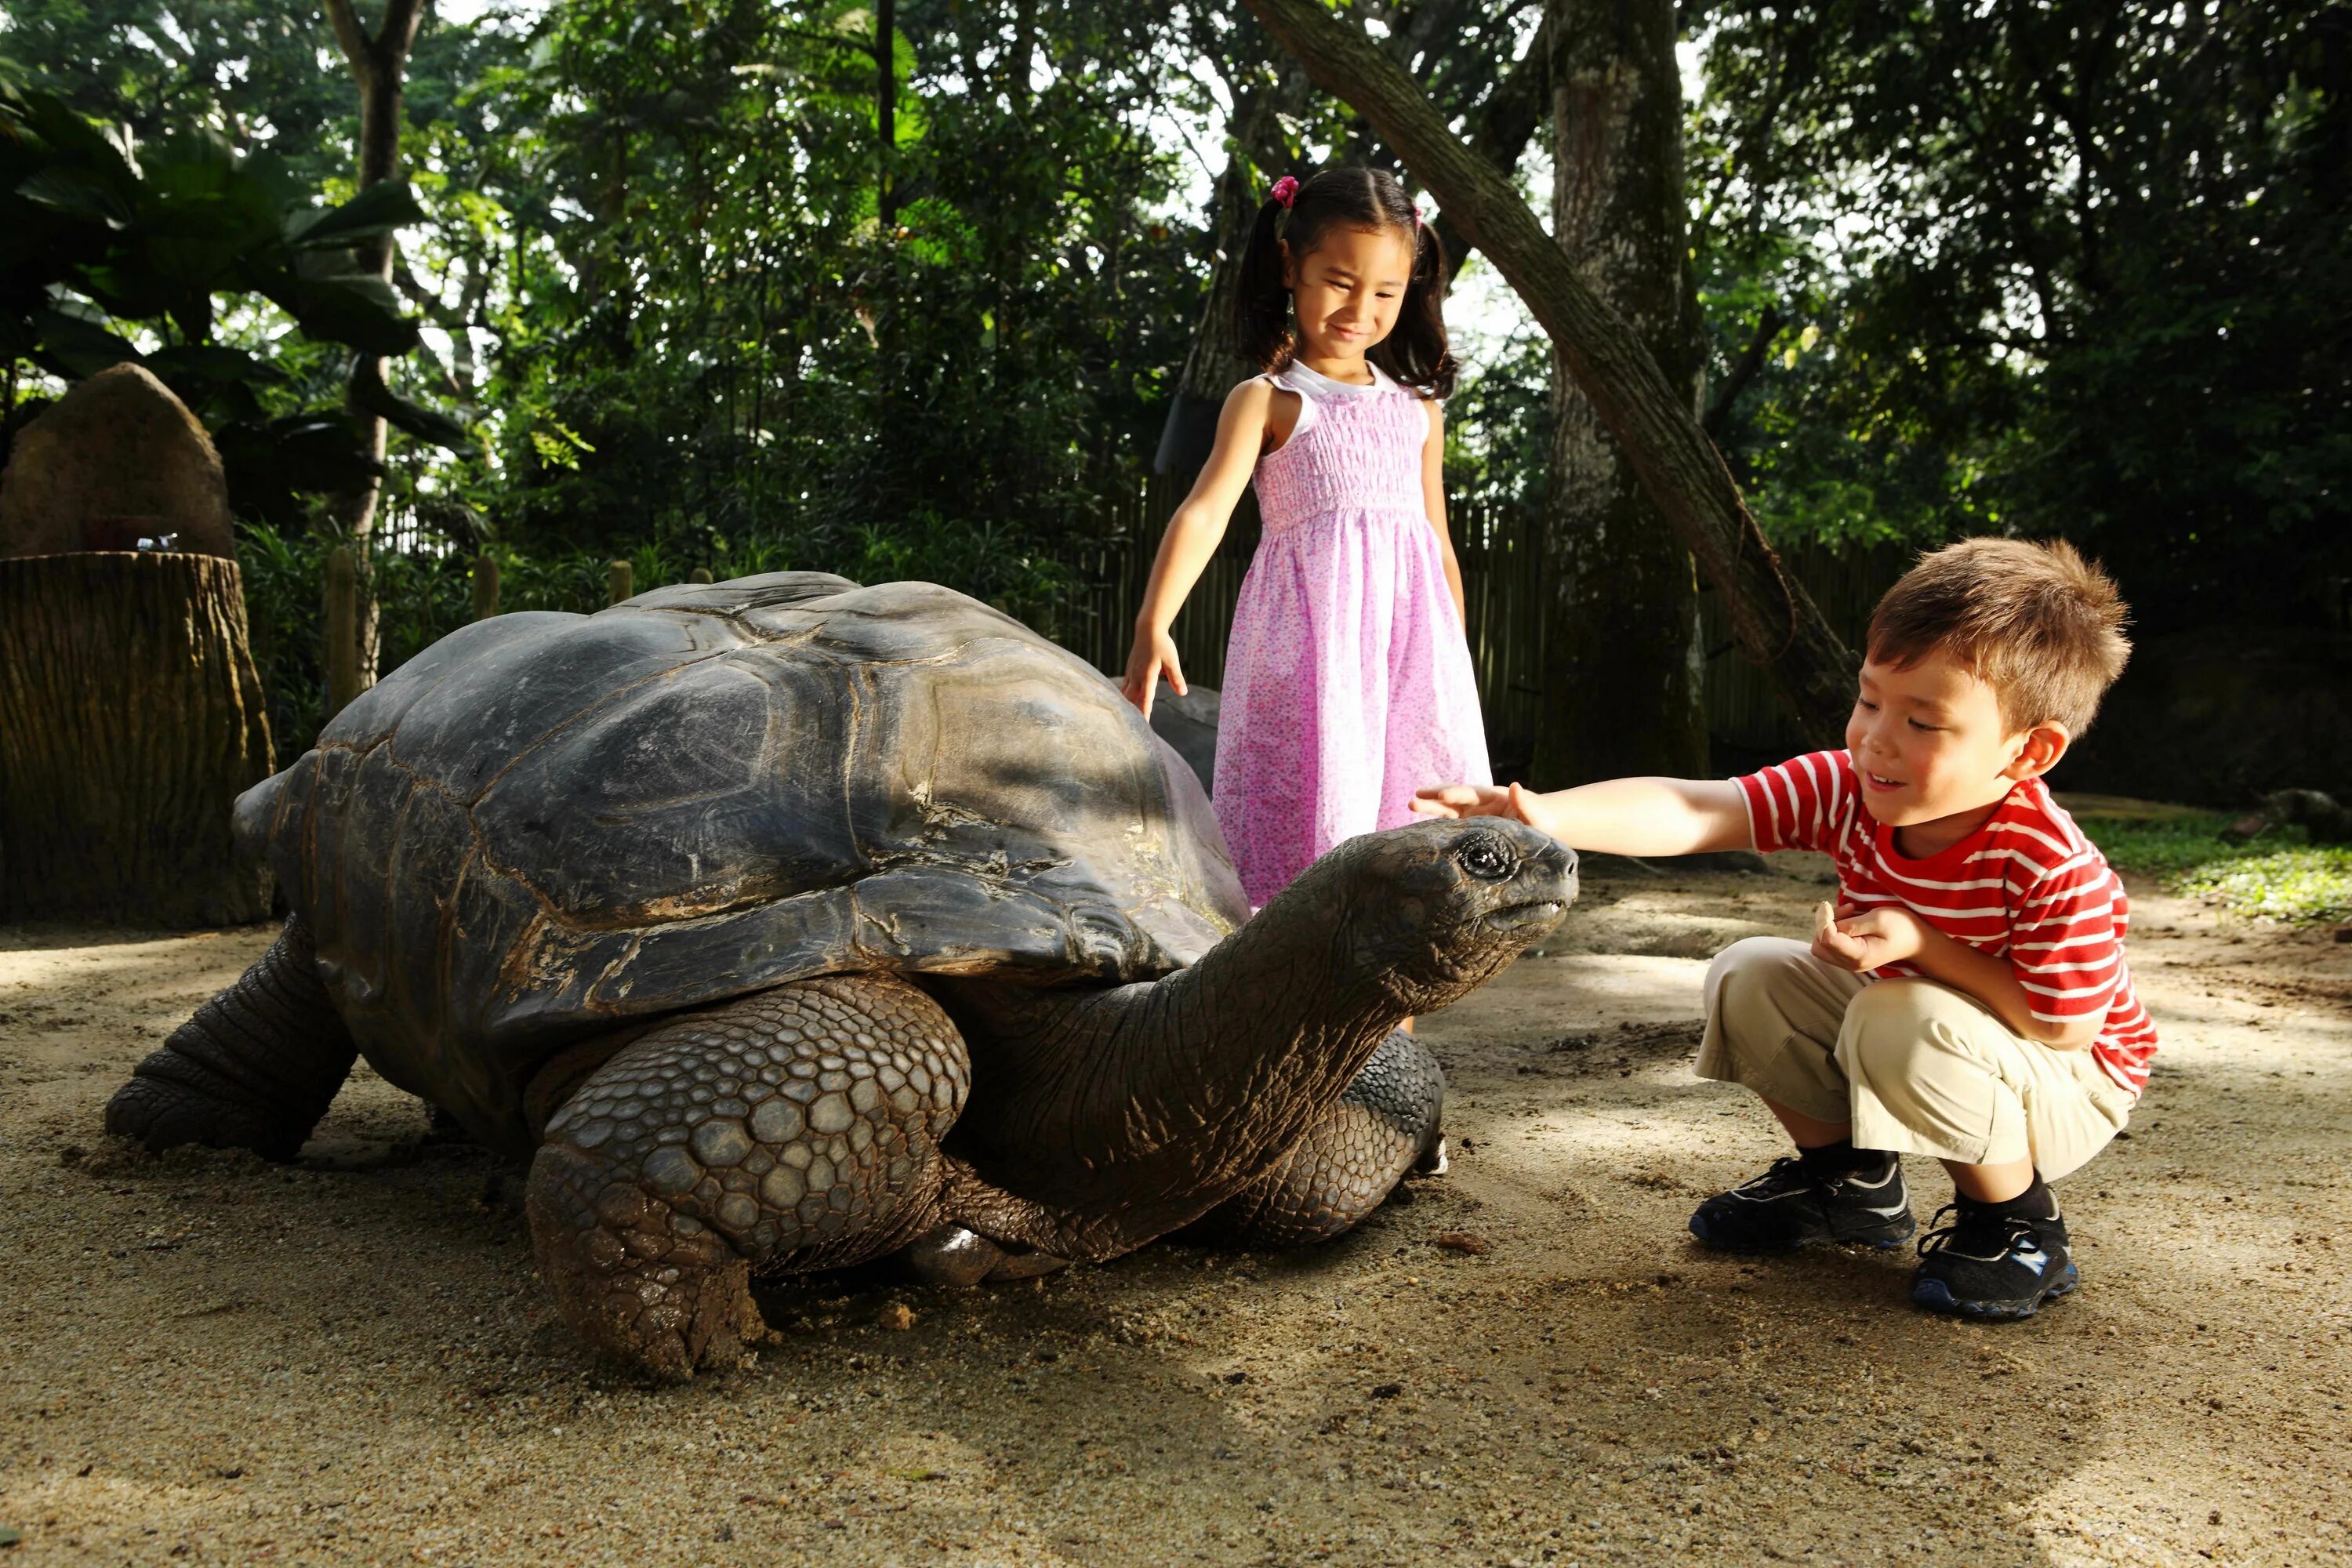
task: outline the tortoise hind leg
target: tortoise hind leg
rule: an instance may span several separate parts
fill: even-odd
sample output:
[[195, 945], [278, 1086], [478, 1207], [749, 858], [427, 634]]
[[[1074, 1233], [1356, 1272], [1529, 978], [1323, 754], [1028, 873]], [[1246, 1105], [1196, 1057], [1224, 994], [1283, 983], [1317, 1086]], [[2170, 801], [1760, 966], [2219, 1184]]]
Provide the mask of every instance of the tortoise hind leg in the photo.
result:
[[236, 982], [198, 1008], [160, 1048], [142, 1060], [105, 1109], [108, 1131], [137, 1140], [152, 1152], [192, 1142], [224, 1148], [247, 1148], [273, 1160], [292, 1160], [344, 1082], [357, 1049], [317, 974], [311, 939], [300, 918], [289, 919], [273, 946]]
[[834, 975], [784, 985], [675, 1020], [636, 1039], [587, 1079], [551, 1121], [530, 1175], [526, 1201], [536, 1256], [560, 1310], [585, 1340], [671, 1379], [737, 1362], [768, 1333], [748, 1290], [751, 1274], [837, 1268], [898, 1249], [930, 1227], [947, 1163], [938, 1145], [963, 1105], [970, 1074], [963, 1039], [935, 1002], [908, 983], [885, 975]]
[[1272, 1171], [1187, 1228], [1185, 1240], [1259, 1248], [1279, 1248], [1310, 1244], [1343, 1234], [1381, 1205], [1407, 1172], [1443, 1170], [1443, 1139], [1439, 1129], [1444, 1077], [1433, 1056], [1402, 1030], [1385, 1039], [1331, 1110]]

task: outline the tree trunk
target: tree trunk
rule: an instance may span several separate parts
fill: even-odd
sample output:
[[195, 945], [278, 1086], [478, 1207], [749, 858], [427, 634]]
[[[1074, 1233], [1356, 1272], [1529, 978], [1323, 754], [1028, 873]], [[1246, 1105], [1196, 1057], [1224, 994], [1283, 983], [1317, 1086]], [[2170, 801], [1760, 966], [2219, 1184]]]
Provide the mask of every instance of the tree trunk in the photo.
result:
[[[404, 114], [404, 72], [411, 47], [424, 17], [426, 0], [385, 0], [383, 20], [375, 37], [368, 36], [350, 0], [327, 0], [328, 17], [359, 88], [361, 105], [357, 186], [362, 190], [398, 176], [400, 134]], [[370, 457], [380, 465], [387, 453], [387, 426], [383, 416], [363, 408], [362, 388], [382, 388], [385, 381], [386, 358], [362, 354], [353, 359], [346, 403]], [[381, 478], [372, 478], [357, 489], [339, 499], [339, 519], [363, 557], [377, 512], [382, 489]], [[362, 241], [355, 249], [356, 270], [378, 274], [389, 286], [394, 279], [395, 246], [392, 234]], [[372, 594], [362, 605], [358, 669], [362, 689], [374, 682], [377, 658], [377, 617]]]
[[[1641, 485], [1622, 449], [1555, 354], [1555, 437], [1544, 527], [1549, 611], [1545, 631], [1544, 708], [1530, 781], [1545, 789], [1624, 775], [1705, 776], [1709, 764], [1693, 559]], [[1550, 69], [1556, 149], [1555, 237], [1586, 284], [1641, 337], [1673, 392], [1696, 412], [1704, 354], [1686, 250], [1679, 76], [1675, 58], [1675, 0], [1550, 0], [1546, 29], [1556, 43]]]
[[231, 809], [236, 795], [274, 770], [264, 699], [251, 658], [238, 565], [224, 557], [178, 552], [81, 552], [0, 560], [0, 918], [100, 918], [168, 928], [257, 921], [270, 912], [268, 871], [237, 864], [231, 839]]
[[1663, 516], [1722, 597], [1736, 637], [1809, 734], [1824, 744], [1836, 744], [1851, 705], [1855, 659], [1759, 532], [1720, 456], [1708, 442], [1686, 398], [1676, 394], [1633, 328], [1594, 293], [1504, 177], [1454, 135], [1408, 76], [1385, 58], [1358, 28], [1334, 16], [1318, 0], [1247, 0], [1252, 11], [1323, 87], [1361, 110], [1450, 213], [1467, 241], [1486, 252], [1547, 331], [1566, 370], [1620, 447]]

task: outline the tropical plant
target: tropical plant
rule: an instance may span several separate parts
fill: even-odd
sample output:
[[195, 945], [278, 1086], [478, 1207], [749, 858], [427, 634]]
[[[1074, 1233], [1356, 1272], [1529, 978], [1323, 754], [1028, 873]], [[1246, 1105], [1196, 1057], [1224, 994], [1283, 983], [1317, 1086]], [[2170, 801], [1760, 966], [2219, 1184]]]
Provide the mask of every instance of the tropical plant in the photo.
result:
[[[352, 244], [415, 219], [419, 210], [404, 185], [383, 184], [337, 206], [320, 207], [272, 155], [241, 155], [217, 132], [199, 127], [142, 148], [122, 129], [91, 123], [54, 95], [0, 87], [0, 354], [9, 364], [8, 406], [14, 411], [19, 362], [70, 383], [123, 361], [144, 364], [208, 419], [232, 473], [232, 499], [251, 514], [281, 516], [298, 493], [347, 485], [373, 469], [336, 415], [319, 410], [271, 410], [262, 389], [288, 384], [290, 375], [271, 359], [215, 339], [221, 308], [257, 299], [277, 308], [308, 342], [391, 355], [415, 347], [418, 331], [380, 279], [348, 268]], [[454, 447], [467, 438], [447, 417], [386, 394], [384, 413], [415, 433]], [[125, 331], [145, 328], [152, 345], [142, 349]]]

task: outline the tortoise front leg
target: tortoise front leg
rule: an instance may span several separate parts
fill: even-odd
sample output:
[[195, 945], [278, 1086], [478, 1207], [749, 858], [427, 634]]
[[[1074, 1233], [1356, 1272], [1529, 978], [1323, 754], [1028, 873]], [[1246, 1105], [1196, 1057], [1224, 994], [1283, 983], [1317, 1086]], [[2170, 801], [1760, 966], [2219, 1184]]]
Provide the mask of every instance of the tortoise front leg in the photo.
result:
[[291, 1161], [330, 1105], [356, 1059], [357, 1048], [318, 975], [312, 940], [299, 917], [289, 919], [275, 943], [232, 984], [206, 1002], [156, 1050], [138, 1064], [130, 1080], [111, 1098], [103, 1115], [107, 1131], [138, 1141], [153, 1152], [191, 1142], [214, 1147], [250, 1149], [270, 1160]]
[[963, 1039], [934, 1001], [908, 983], [886, 975], [835, 975], [791, 984], [675, 1020], [636, 1039], [587, 1079], [551, 1120], [528, 1180], [527, 1210], [540, 1267], [563, 1315], [585, 1339], [667, 1377], [687, 1378], [698, 1367], [734, 1364], [769, 1333], [747, 1289], [751, 1274], [834, 1268], [892, 1251], [930, 1227], [946, 1163], [938, 1145], [965, 1103], [970, 1071]]
[[1329, 1111], [1271, 1172], [1187, 1228], [1185, 1239], [1249, 1247], [1279, 1248], [1320, 1242], [1346, 1232], [1378, 1207], [1409, 1170], [1443, 1170], [1443, 1141], [1440, 1126], [1444, 1076], [1434, 1058], [1411, 1036], [1399, 1031], [1388, 1037]]

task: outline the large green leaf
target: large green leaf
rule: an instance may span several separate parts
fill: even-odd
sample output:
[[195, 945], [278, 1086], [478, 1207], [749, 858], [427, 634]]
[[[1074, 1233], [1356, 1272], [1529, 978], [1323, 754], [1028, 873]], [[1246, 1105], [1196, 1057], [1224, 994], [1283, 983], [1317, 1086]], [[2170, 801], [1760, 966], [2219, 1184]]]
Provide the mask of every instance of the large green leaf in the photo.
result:
[[55, 373], [76, 382], [124, 361], [137, 362], [141, 355], [132, 344], [101, 324], [97, 313], [78, 301], [65, 300], [33, 311], [31, 322], [38, 346], [37, 360]]
[[417, 323], [403, 315], [388, 284], [373, 274], [346, 273], [319, 278], [286, 277], [270, 296], [294, 317], [303, 331], [313, 338], [344, 344], [369, 354], [397, 355], [414, 348], [420, 340]]
[[387, 181], [368, 187], [350, 201], [331, 209], [310, 209], [288, 215], [282, 235], [289, 245], [299, 249], [350, 246], [424, 220], [426, 216], [405, 182]]
[[142, 226], [172, 237], [253, 248], [269, 246], [278, 238], [283, 194], [276, 181], [249, 168], [215, 132], [178, 136], [150, 153], [137, 209]]
[[97, 125], [83, 118], [58, 97], [44, 93], [26, 93], [21, 99], [23, 122], [52, 152], [58, 162], [86, 169], [127, 198], [141, 180], [141, 171], [131, 148], [128, 132], [119, 127]]
[[110, 182], [88, 171], [53, 163], [17, 184], [15, 194], [50, 211], [118, 230], [128, 227], [133, 216], [131, 205]]
[[232, 505], [240, 514], [262, 518], [284, 529], [299, 529], [307, 519], [303, 497], [353, 489], [385, 471], [369, 455], [351, 420], [334, 411], [316, 410], [270, 420], [235, 418], [213, 430], [213, 439], [222, 458]]
[[475, 447], [473, 436], [465, 425], [436, 410], [400, 396], [376, 378], [356, 375], [350, 384], [352, 401], [360, 407], [383, 417], [391, 425], [413, 436], [451, 450], [470, 452]]
[[145, 355], [142, 362], [161, 377], [226, 384], [237, 382], [286, 383], [289, 377], [276, 366], [245, 351], [214, 344], [185, 344], [167, 347]]

